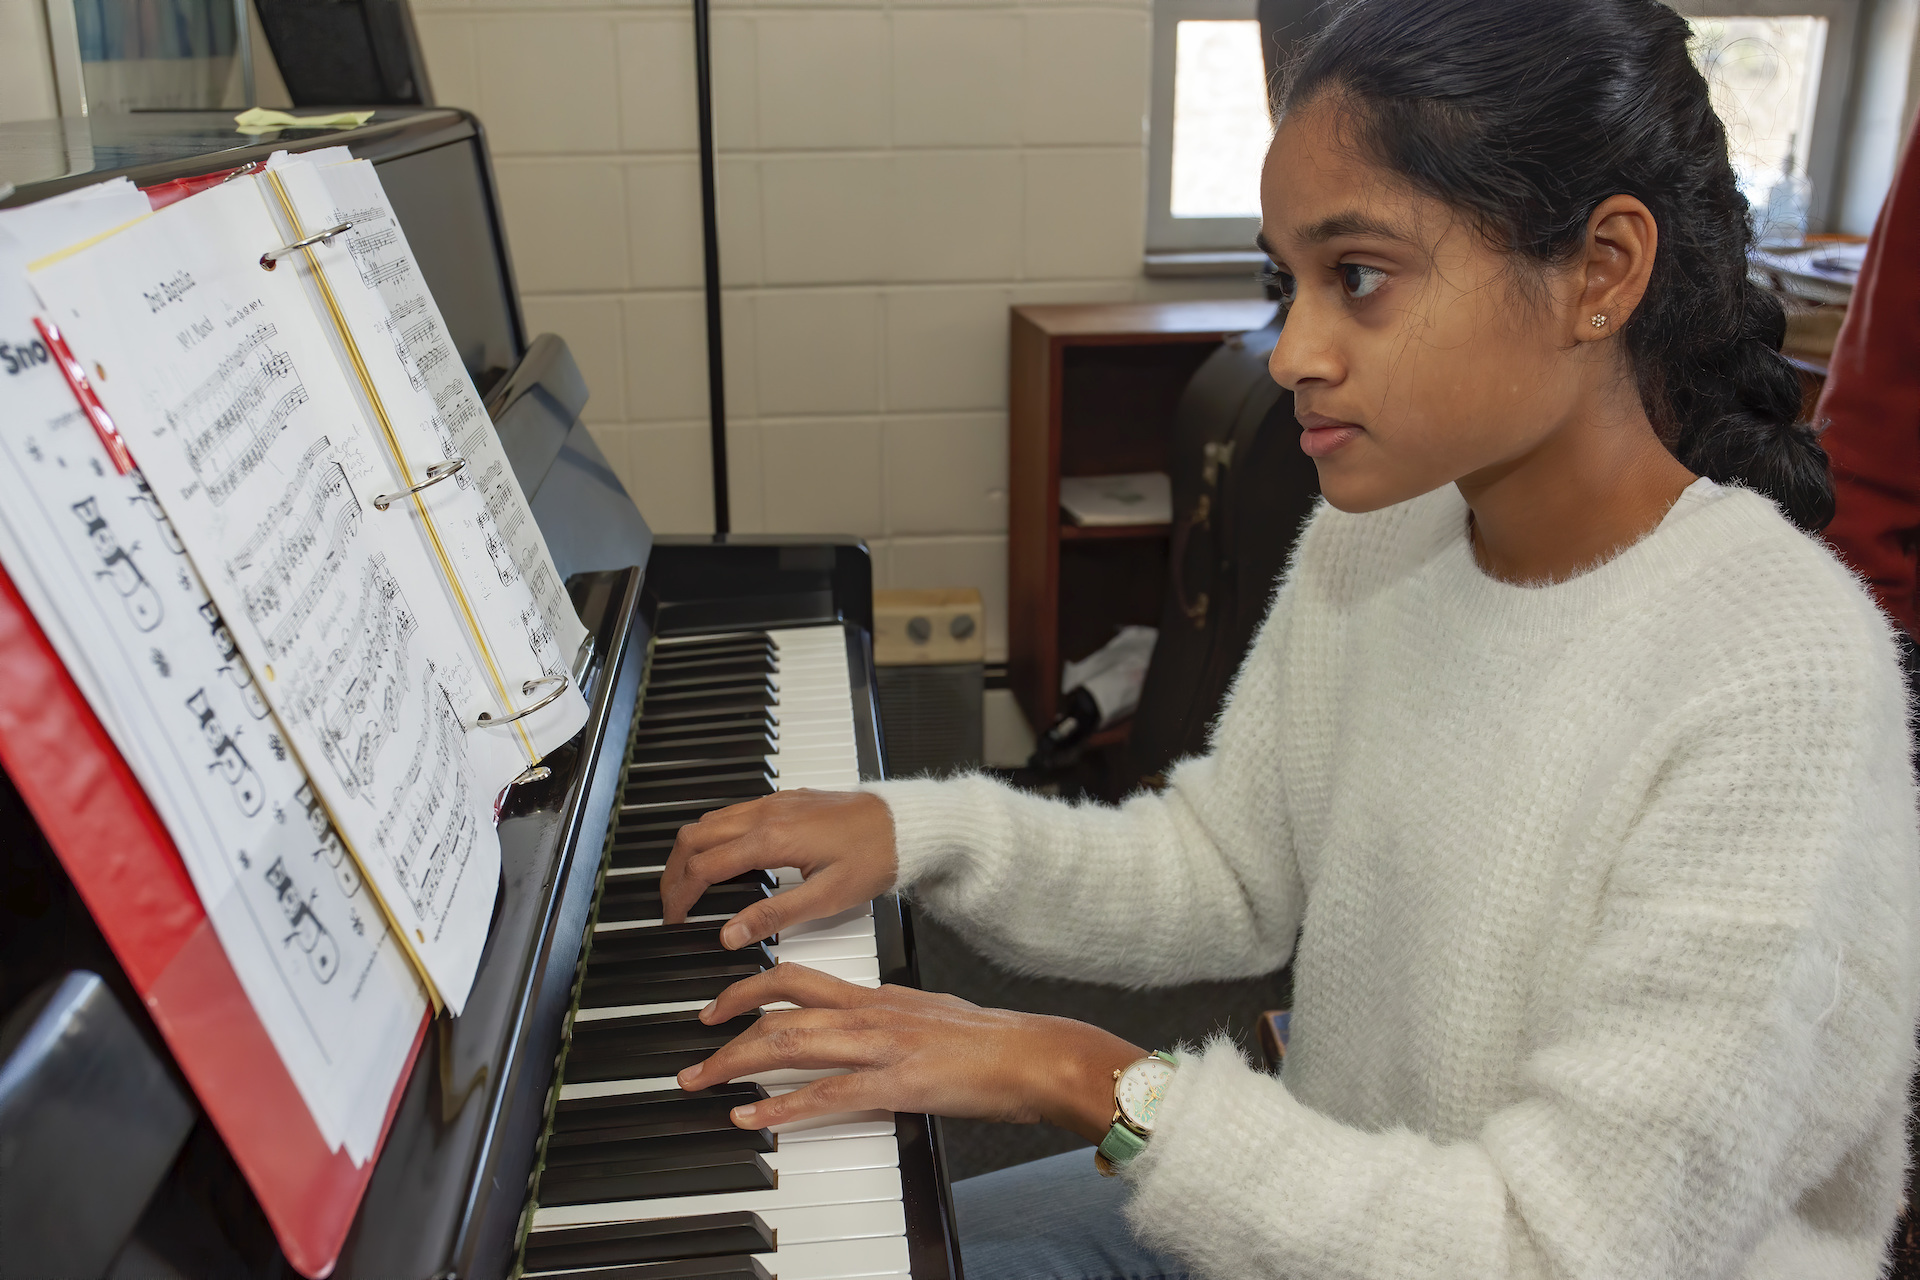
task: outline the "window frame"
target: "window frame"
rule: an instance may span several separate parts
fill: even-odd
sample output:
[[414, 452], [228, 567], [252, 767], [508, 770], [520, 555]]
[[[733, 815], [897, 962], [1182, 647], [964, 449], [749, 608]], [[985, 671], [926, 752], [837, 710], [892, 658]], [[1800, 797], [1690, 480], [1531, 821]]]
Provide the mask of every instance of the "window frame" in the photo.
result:
[[1171, 211], [1173, 114], [1178, 22], [1185, 20], [1257, 20], [1255, 0], [1153, 0], [1151, 91], [1148, 137], [1148, 213], [1146, 246], [1150, 264], [1155, 257], [1163, 255], [1225, 257], [1227, 266], [1252, 268], [1264, 259], [1253, 243], [1260, 226], [1258, 216], [1231, 218], [1174, 218]]

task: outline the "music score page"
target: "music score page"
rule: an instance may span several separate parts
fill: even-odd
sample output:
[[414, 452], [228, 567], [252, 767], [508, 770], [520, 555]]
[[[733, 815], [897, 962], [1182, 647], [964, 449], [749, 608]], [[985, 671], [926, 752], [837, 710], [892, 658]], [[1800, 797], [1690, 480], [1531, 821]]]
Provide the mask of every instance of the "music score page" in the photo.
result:
[[34, 264], [31, 281], [80, 358], [179, 537], [337, 829], [432, 989], [456, 1014], [462, 1008], [480, 958], [500, 875], [499, 844], [491, 822], [492, 798], [525, 759], [504, 732], [470, 730], [457, 707], [481, 684], [437, 576], [402, 505], [374, 508], [393, 479], [292, 258], [264, 271], [260, 255], [284, 243], [257, 179], [215, 186], [78, 249]]
[[[396, 487], [420, 482], [429, 463], [463, 458], [463, 470], [419, 493], [420, 511], [405, 503], [409, 523], [429, 522], [428, 551], [448, 558], [441, 581], [457, 618], [471, 619], [474, 665], [492, 687], [495, 717], [531, 706], [550, 692], [547, 678], [568, 672], [585, 632], [563, 588], [536, 522], [415, 262], [371, 162], [332, 163], [280, 153], [261, 183], [297, 221], [282, 228], [297, 239], [348, 222], [352, 230], [312, 249], [327, 287], [323, 296], [313, 276], [315, 305], [324, 312], [329, 299], [340, 309], [357, 350], [340, 354], [347, 368], [358, 358], [379, 401], [362, 406], [377, 426], [382, 412], [404, 460], [405, 481], [395, 472]], [[488, 733], [511, 739], [525, 733], [529, 763], [573, 737], [588, 717], [585, 699], [570, 685], [554, 703]], [[475, 718], [489, 706], [477, 701], [463, 710]]]
[[238, 980], [325, 1141], [361, 1164], [371, 1156], [428, 1001], [329, 820], [176, 533], [139, 472], [120, 475], [32, 326], [37, 308], [25, 281], [28, 257], [146, 212], [146, 199], [130, 188], [91, 199], [63, 199], [58, 239], [42, 219], [0, 218], [0, 560], [165, 823]]

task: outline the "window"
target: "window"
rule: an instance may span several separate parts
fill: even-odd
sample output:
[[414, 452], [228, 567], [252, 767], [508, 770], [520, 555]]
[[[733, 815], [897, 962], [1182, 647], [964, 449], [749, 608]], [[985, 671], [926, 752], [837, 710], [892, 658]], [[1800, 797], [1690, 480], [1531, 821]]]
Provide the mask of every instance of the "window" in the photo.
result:
[[1222, 254], [1229, 271], [1251, 270], [1260, 257], [1251, 246], [1258, 228], [1260, 168], [1272, 130], [1259, 24], [1253, 16], [1253, 0], [1156, 0], [1153, 57], [1154, 93], [1150, 140], [1148, 249], [1150, 264], [1164, 255]]
[[[1857, 153], [1864, 139], [1848, 115], [1865, 104], [1849, 104], [1861, 7], [1858, 0], [1678, 0], [1674, 7], [1687, 16], [1694, 31], [1693, 55], [1708, 81], [1715, 107], [1727, 127], [1731, 159], [1749, 200], [1762, 204], [1787, 162], [1812, 185], [1809, 225], [1814, 229], [1841, 229], [1849, 182], [1863, 179]], [[1875, 211], [1887, 185], [1883, 180], [1869, 198]], [[1912, 46], [1909, 31], [1901, 55], [1903, 62]], [[1899, 94], [1904, 98], [1904, 67]]]
[[[1715, 106], [1727, 124], [1734, 165], [1749, 199], [1762, 203], [1787, 162], [1811, 184], [1810, 228], [1863, 234], [1870, 230], [1891, 179], [1906, 126], [1920, 6], [1855, 0], [1671, 0], [1694, 28], [1693, 54], [1709, 80]], [[1150, 274], [1240, 274], [1259, 261], [1250, 244], [1258, 228], [1258, 170], [1270, 133], [1261, 30], [1251, 0], [1155, 0], [1149, 159], [1147, 269]], [[1266, 0], [1281, 29], [1274, 36], [1283, 49], [1318, 25], [1320, 0]]]

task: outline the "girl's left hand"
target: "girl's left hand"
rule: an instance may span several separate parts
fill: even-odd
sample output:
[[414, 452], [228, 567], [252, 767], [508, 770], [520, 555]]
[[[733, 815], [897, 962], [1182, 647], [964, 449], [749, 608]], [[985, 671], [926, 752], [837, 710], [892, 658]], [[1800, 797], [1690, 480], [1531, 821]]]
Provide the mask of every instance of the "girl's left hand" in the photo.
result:
[[680, 1087], [695, 1091], [745, 1076], [778, 1069], [851, 1068], [848, 1074], [825, 1077], [785, 1094], [732, 1111], [733, 1121], [743, 1128], [763, 1128], [823, 1114], [878, 1109], [1020, 1123], [1046, 1121], [1097, 1142], [1108, 1132], [1113, 1112], [1113, 1072], [1146, 1055], [1144, 1051], [1096, 1027], [1062, 1018], [981, 1008], [956, 997], [893, 986], [867, 989], [796, 964], [784, 963], [729, 987], [701, 1013], [703, 1023], [718, 1024], [761, 1006], [788, 1001], [799, 1009], [766, 1011], [753, 1026], [703, 1062], [679, 1072]]

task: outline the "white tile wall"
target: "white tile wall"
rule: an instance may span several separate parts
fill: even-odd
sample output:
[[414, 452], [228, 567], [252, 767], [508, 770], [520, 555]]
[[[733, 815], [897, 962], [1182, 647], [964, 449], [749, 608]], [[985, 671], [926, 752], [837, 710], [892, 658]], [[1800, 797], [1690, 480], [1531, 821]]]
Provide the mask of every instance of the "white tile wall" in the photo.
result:
[[[881, 586], [979, 586], [987, 600], [989, 656], [1005, 656], [1007, 308], [1012, 304], [1247, 294], [1248, 285], [1143, 279], [1149, 0], [719, 0], [713, 31], [732, 525], [743, 532], [834, 532], [868, 536]], [[442, 101], [475, 109], [488, 127], [529, 324], [566, 336], [594, 392], [586, 417], [650, 522], [660, 531], [704, 531], [712, 521], [691, 23], [680, 0], [415, 0], [430, 70]]]

